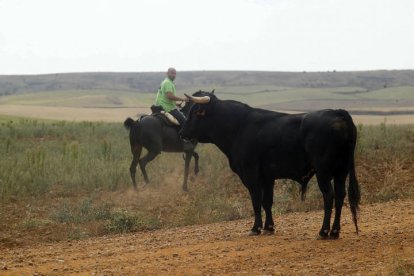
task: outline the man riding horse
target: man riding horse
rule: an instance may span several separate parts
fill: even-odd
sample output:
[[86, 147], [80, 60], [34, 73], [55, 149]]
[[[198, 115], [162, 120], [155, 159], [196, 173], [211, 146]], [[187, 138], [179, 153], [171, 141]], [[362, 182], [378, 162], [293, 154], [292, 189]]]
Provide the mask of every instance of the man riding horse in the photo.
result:
[[[124, 125], [130, 132], [130, 142], [133, 159], [130, 166], [130, 172], [132, 181], [135, 188], [137, 188], [137, 183], [135, 178], [137, 165], [139, 164], [146, 184], [149, 180], [146, 170], [146, 165], [162, 152], [184, 152], [185, 156], [185, 165], [183, 186], [183, 190], [187, 190], [187, 183], [191, 158], [194, 157], [195, 161], [194, 171], [196, 175], [199, 171], [198, 164], [199, 157], [195, 149], [197, 142], [184, 140], [180, 136], [178, 132], [182, 127], [186, 120], [186, 116], [181, 112], [188, 113], [192, 105], [188, 98], [177, 97], [174, 82], [176, 71], [174, 68], [168, 68], [167, 77], [161, 84], [157, 94], [155, 105], [151, 107], [154, 116], [143, 115], [137, 121], [130, 118], [125, 119]], [[176, 106], [176, 101], [186, 101], [185, 106], [179, 111]], [[141, 158], [142, 148], [147, 148], [147, 154]]]
[[176, 75], [176, 68], [169, 68], [167, 72], [167, 77], [162, 81], [157, 94], [155, 102], [155, 106], [161, 106], [164, 111], [170, 113], [179, 123], [181, 128], [185, 124], [186, 118], [184, 114], [179, 110], [178, 110], [176, 102], [180, 101], [183, 102], [187, 102], [190, 100], [186, 97], [180, 97], [176, 96], [176, 90], [174, 82]]

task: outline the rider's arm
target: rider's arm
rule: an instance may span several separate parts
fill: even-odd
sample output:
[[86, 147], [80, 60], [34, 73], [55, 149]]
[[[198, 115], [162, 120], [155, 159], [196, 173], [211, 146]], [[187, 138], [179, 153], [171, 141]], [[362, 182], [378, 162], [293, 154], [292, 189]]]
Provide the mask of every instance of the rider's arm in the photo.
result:
[[169, 92], [165, 92], [167, 93], [165, 94], [168, 99], [172, 101], [186, 101], [189, 100], [185, 97], [182, 98], [180, 97], [175, 96], [171, 91], [167, 91]]

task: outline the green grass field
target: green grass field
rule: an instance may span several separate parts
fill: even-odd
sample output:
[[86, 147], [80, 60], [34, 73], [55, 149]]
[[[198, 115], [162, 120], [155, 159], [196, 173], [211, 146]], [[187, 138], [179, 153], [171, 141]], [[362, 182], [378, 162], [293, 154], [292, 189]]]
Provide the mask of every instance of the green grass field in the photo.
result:
[[[251, 217], [251, 206], [247, 191], [230, 169], [224, 156], [214, 145], [198, 145], [201, 172], [198, 177], [191, 173], [188, 194], [181, 190], [184, 163], [181, 154], [162, 154], [147, 166], [151, 183], [144, 188], [140, 172], [138, 178], [141, 186], [136, 193], [132, 188], [128, 170], [131, 159], [127, 132], [120, 123], [54, 121], [0, 116], [0, 188], [1, 210], [0, 239], [6, 243], [20, 239], [24, 240], [36, 233], [37, 239], [54, 240], [76, 239], [103, 234], [145, 230], [157, 228], [205, 223]], [[391, 126], [382, 124], [378, 126], [358, 125], [359, 135], [357, 154], [357, 171], [363, 194], [363, 203], [375, 202], [410, 197], [414, 195], [414, 134], [414, 126]], [[300, 202], [298, 185], [290, 181], [278, 181], [276, 187], [274, 213], [319, 209], [322, 205], [322, 198], [314, 180], [312, 180], [306, 202]], [[50, 235], [42, 235], [46, 230]]]
[[[254, 106], [268, 106], [279, 103], [282, 108], [284, 103], [289, 102], [302, 102], [320, 100], [336, 102], [340, 104], [343, 101], [372, 101], [371, 107], [379, 107], [377, 108], [404, 106], [407, 101], [414, 102], [414, 87], [409, 86], [385, 88], [371, 91], [367, 91], [357, 87], [321, 88], [283, 88], [275, 86], [255, 85], [249, 85], [245, 86], [236, 86], [216, 87], [216, 93], [219, 98], [224, 99], [231, 99], [241, 101]], [[147, 107], [153, 103], [155, 97], [155, 93], [144, 93], [125, 91], [99, 90], [67, 90], [62, 91], [52, 91], [32, 93], [0, 97], [0, 104], [7, 105], [28, 105], [51, 106], [82, 107]], [[187, 89], [178, 92], [181, 96], [185, 93], [192, 93], [196, 91]], [[321, 104], [320, 108], [330, 108]], [[211, 87], [206, 87], [205, 90], [209, 91]]]

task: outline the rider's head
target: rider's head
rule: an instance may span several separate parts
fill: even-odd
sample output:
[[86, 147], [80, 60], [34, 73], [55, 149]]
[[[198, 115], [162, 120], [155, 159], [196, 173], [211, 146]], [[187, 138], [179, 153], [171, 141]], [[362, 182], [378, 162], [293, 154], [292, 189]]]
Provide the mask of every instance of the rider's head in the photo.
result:
[[171, 68], [168, 69], [167, 74], [167, 75], [170, 80], [174, 81], [176, 76], [176, 69], [171, 67]]

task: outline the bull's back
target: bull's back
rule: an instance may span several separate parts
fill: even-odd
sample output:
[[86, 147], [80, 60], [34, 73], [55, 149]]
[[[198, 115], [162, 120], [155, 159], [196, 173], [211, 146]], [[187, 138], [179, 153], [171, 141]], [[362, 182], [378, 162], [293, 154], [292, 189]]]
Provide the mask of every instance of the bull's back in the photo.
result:
[[274, 178], [288, 178], [298, 180], [309, 171], [309, 163], [307, 159], [305, 149], [303, 146], [303, 140], [301, 134], [301, 126], [303, 118], [303, 114], [295, 114], [293, 115], [287, 115], [277, 118], [263, 126], [258, 132], [258, 143], [261, 150], [260, 155], [260, 163], [265, 173]]
[[349, 144], [351, 141], [355, 139], [355, 125], [354, 125], [351, 117], [347, 111], [339, 109], [340, 110], [323, 110], [309, 113], [304, 116], [301, 128], [301, 134], [303, 138], [304, 147], [307, 153], [314, 165], [318, 165], [318, 163], [324, 163], [334, 165], [333, 160], [343, 160], [348, 156]]
[[352, 134], [354, 131], [354, 125], [352, 119], [350, 115], [347, 111], [341, 109], [335, 110], [327, 109], [329, 110], [322, 110], [308, 113], [304, 115], [303, 120], [301, 125], [301, 129], [302, 135], [307, 136], [314, 135], [320, 138], [325, 136], [337, 140], [347, 140], [351, 139]]

